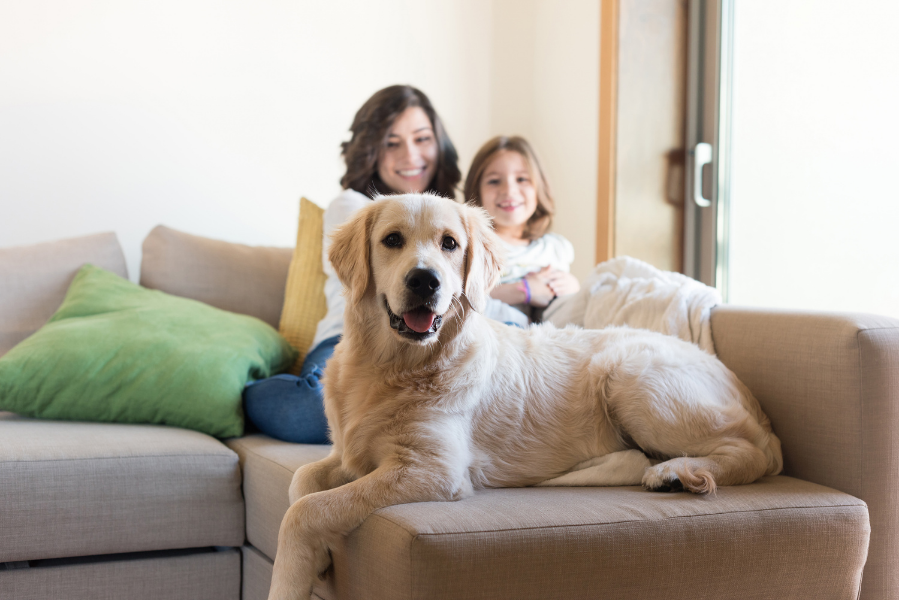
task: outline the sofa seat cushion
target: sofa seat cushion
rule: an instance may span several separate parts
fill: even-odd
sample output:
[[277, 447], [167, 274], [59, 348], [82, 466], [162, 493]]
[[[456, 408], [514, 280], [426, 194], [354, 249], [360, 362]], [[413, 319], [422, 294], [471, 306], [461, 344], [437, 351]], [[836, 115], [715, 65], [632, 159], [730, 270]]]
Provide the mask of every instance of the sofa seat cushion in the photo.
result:
[[288, 491], [294, 472], [303, 465], [323, 459], [328, 455], [331, 449], [330, 445], [295, 444], [276, 440], [261, 434], [225, 440], [226, 444], [239, 455], [243, 477], [243, 488], [246, 507], [246, 531], [247, 541], [273, 559], [277, 546], [277, 537], [282, 518], [289, 507]]
[[207, 435], [174, 427], [33, 420], [7, 413], [0, 413], [0, 540], [0, 562], [213, 546], [240, 546], [244, 538], [244, 508], [241, 491], [241, 475], [237, 456], [219, 441]]
[[112, 599], [145, 600], [241, 600], [241, 555], [236, 548], [207, 548], [198, 550], [151, 552], [69, 559], [32, 561], [30, 568], [17, 568], [0, 573], [3, 582], [0, 597], [18, 600], [103, 600]]
[[[337, 598], [649, 598], [760, 598], [783, 597], [856, 598], [870, 533], [866, 506], [862, 501], [832, 489], [789, 477], [767, 477], [751, 485], [720, 488], [715, 496], [652, 493], [637, 487], [593, 488], [528, 488], [483, 490], [460, 502], [407, 504], [388, 507], [375, 512], [335, 550], [328, 595]], [[280, 521], [288, 506], [288, 487], [296, 467], [326, 455], [328, 448], [293, 445], [258, 436], [229, 441], [244, 464], [249, 542], [270, 559], [274, 558]]]

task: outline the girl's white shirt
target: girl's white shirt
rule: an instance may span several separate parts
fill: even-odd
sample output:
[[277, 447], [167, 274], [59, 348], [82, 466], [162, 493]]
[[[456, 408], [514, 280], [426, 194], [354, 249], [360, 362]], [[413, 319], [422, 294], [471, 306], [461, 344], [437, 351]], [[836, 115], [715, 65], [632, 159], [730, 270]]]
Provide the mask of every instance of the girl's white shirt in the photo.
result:
[[[327, 310], [325, 317], [319, 322], [311, 349], [326, 339], [342, 334], [343, 330], [346, 299], [343, 294], [343, 287], [328, 258], [331, 241], [330, 235], [339, 227], [349, 220], [354, 213], [373, 200], [353, 189], [345, 189], [327, 207], [323, 216], [323, 243], [322, 262], [326, 280], [324, 290], [326, 298]], [[514, 322], [524, 327], [528, 326], [528, 319], [523, 313], [497, 300], [490, 298], [484, 316], [502, 322]]]
[[531, 272], [535, 272], [548, 265], [559, 271], [569, 272], [570, 266], [574, 260], [574, 249], [571, 243], [563, 236], [553, 233], [546, 234], [524, 246], [513, 245], [501, 240], [506, 253], [506, 264], [501, 276], [501, 283], [512, 283], [521, 279]]

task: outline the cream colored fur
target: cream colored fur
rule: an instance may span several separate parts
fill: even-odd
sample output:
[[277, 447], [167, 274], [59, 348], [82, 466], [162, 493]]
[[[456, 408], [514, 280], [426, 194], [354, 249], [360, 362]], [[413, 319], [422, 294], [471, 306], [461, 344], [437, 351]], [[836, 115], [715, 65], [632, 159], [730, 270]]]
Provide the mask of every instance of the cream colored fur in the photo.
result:
[[[331, 261], [349, 296], [344, 335], [325, 371], [325, 406], [334, 446], [328, 458], [297, 470], [290, 489], [291, 504], [280, 529], [270, 600], [309, 599], [315, 578], [330, 565], [329, 548], [379, 508], [399, 503], [459, 500], [479, 488], [531, 486], [569, 473], [577, 465], [596, 468], [608, 454], [629, 450], [626, 463], [643, 465], [635, 449], [663, 462], [644, 468], [642, 484], [652, 490], [680, 485], [695, 493], [712, 493], [717, 486], [743, 484], [782, 470], [781, 446], [753, 395], [717, 358], [678, 338], [627, 328], [587, 330], [542, 325], [523, 330], [488, 320], [479, 314], [500, 270], [499, 245], [484, 211], [424, 194], [375, 200], [335, 234], [330, 252]], [[391, 328], [387, 308], [398, 316], [415, 305], [403, 282], [413, 268], [431, 268], [442, 282], [434, 300], [434, 312], [443, 316], [438, 331], [425, 340], [408, 340]], [[383, 241], [393, 232], [403, 239], [402, 247], [387, 247]], [[453, 251], [441, 247], [449, 235], [459, 244]]]

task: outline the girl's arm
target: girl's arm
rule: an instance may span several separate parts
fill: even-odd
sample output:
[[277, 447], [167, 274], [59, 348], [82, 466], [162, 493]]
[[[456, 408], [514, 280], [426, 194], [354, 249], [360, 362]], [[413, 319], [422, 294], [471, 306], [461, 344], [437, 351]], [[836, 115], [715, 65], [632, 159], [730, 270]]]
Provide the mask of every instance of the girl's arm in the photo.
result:
[[507, 283], [505, 284], [501, 284], [494, 288], [490, 293], [491, 297], [510, 305], [525, 304], [525, 293], [520, 289], [519, 283]]
[[546, 307], [556, 295], [546, 282], [546, 277], [552, 272], [550, 267], [545, 267], [538, 272], [531, 273], [523, 279], [527, 283], [527, 287], [522, 281], [511, 283], [502, 284], [494, 288], [491, 292], [491, 297], [511, 305], [524, 304], [539, 307]]

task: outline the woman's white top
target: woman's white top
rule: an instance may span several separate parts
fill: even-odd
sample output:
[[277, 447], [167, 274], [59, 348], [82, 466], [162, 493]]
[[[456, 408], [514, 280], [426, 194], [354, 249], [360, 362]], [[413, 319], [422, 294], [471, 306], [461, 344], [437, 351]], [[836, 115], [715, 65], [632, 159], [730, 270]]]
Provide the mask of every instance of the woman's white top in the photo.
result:
[[[322, 262], [326, 280], [324, 289], [327, 305], [327, 313], [319, 323], [311, 348], [315, 348], [318, 344], [327, 339], [342, 334], [346, 301], [341, 283], [328, 258], [328, 254], [331, 241], [330, 236], [340, 226], [347, 222], [355, 212], [373, 200], [351, 189], [346, 189], [329, 204], [323, 215], [323, 243]], [[495, 299], [489, 299], [485, 315], [490, 318], [503, 322], [513, 322], [526, 327], [529, 321], [521, 312]]]
[[571, 264], [574, 260], [574, 249], [571, 243], [561, 235], [553, 233], [546, 234], [524, 246], [513, 245], [501, 240], [506, 252], [506, 264], [501, 276], [501, 283], [512, 283], [524, 278], [527, 274], [537, 271], [548, 265], [559, 271], [569, 272]]
[[324, 290], [327, 304], [327, 312], [324, 318], [319, 322], [314, 340], [312, 344], [312, 349], [326, 339], [342, 334], [346, 300], [343, 294], [343, 287], [328, 258], [328, 254], [331, 242], [330, 236], [337, 228], [349, 220], [355, 212], [372, 201], [370, 198], [352, 189], [345, 189], [327, 207], [323, 216], [323, 247], [322, 258], [323, 268], [326, 278]]

